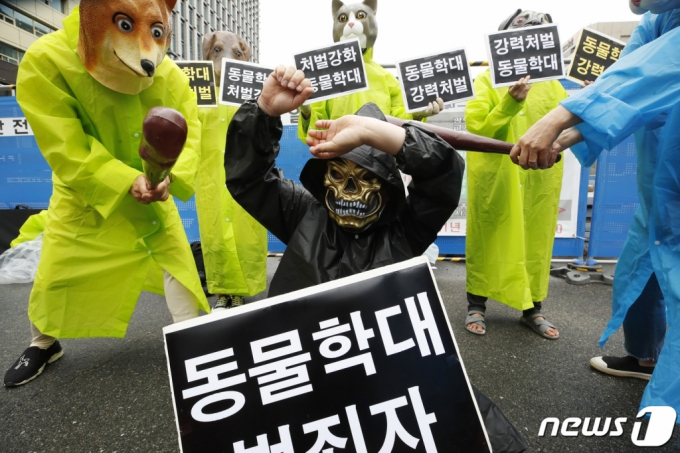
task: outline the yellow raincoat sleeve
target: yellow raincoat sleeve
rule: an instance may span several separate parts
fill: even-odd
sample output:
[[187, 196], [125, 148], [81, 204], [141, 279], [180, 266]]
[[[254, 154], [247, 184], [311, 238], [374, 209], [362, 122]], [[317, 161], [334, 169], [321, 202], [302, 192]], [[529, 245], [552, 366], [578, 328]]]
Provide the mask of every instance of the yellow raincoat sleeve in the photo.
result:
[[[185, 202], [193, 196], [196, 176], [198, 169], [200, 158], [202, 125], [199, 120], [197, 102], [195, 93], [189, 87], [189, 79], [180, 71], [175, 71], [176, 77], [168, 82], [168, 89], [175, 93], [182, 93], [179, 103], [181, 107], [177, 110], [186, 118], [188, 129], [187, 141], [178, 161], [172, 170], [173, 181], [170, 187], [170, 193]], [[175, 64], [166, 56], [164, 64]]]
[[26, 53], [20, 65], [17, 83], [17, 100], [34, 132], [37, 143], [50, 167], [59, 180], [76, 191], [106, 219], [119, 205], [141, 172], [119, 161], [93, 136], [86, 134], [84, 127], [87, 115], [81, 112], [81, 106], [60, 74], [59, 69], [56, 65], [67, 66], [69, 61], [59, 62], [60, 55], [44, 56], [49, 47], [41, 46], [35, 51]]
[[493, 89], [489, 73], [485, 72], [476, 78], [474, 83], [476, 98], [467, 103], [465, 114], [467, 130], [474, 134], [501, 140], [505, 140], [508, 135], [508, 129], [512, 120], [523, 108], [525, 101], [518, 102], [505, 90], [497, 90]]

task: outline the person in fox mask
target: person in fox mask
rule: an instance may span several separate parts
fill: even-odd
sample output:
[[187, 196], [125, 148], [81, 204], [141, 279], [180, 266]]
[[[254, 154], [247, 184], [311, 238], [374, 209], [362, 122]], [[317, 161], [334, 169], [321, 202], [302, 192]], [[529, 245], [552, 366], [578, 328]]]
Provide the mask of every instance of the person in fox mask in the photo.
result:
[[[171, 14], [175, 0], [83, 0], [64, 21], [64, 29], [40, 38], [29, 48], [20, 64], [17, 85], [17, 99], [34, 132], [39, 147], [53, 171], [54, 187], [45, 225], [42, 254], [28, 307], [32, 336], [31, 344], [4, 375], [5, 387], [23, 385], [38, 376], [46, 366], [64, 355], [57, 338], [123, 337], [142, 289], [165, 295], [174, 322], [196, 317], [199, 309], [209, 311], [196, 270], [179, 214], [170, 194], [187, 201], [192, 195], [199, 151], [201, 127], [197, 117], [196, 99], [183, 72], [165, 56], [171, 40]], [[153, 190], [144, 173], [138, 151], [146, 112], [157, 105], [177, 109], [187, 120], [188, 138], [183, 152], [169, 177]]]

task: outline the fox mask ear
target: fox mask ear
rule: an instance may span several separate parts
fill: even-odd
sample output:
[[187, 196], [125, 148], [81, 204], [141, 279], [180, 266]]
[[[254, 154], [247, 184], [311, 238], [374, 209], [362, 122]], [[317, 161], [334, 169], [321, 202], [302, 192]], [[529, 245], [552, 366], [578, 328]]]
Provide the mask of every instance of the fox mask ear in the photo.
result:
[[177, 2], [177, 0], [166, 0], [166, 2], [167, 8], [169, 13], [173, 10]]

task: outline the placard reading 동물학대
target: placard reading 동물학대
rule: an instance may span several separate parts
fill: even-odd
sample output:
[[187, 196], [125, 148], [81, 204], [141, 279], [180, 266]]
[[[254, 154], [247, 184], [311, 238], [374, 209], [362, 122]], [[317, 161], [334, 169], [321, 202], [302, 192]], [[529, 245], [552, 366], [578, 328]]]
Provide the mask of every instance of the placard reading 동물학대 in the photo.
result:
[[240, 106], [248, 100], [257, 98], [261, 93], [265, 82], [268, 77], [274, 70], [257, 64], [237, 60], [227, 59], [223, 59], [220, 86], [220, 104], [235, 106]]
[[366, 90], [369, 88], [360, 44], [358, 39], [338, 42], [334, 45], [294, 55], [296, 69], [304, 72], [306, 78], [310, 80], [315, 91], [304, 104], [306, 104], [334, 98]]
[[578, 83], [589, 81], [594, 81], [607, 69], [612, 65], [617, 62], [626, 44], [606, 35], [584, 27], [580, 34], [575, 52], [572, 57], [567, 76]]
[[169, 370], [181, 450], [186, 453], [213, 451], [241, 453], [252, 451], [273, 452], [340, 451], [365, 453], [382, 451], [447, 452], [490, 452], [488, 438], [427, 259], [421, 257], [325, 284], [166, 327], [164, 331]]
[[404, 101], [408, 113], [424, 110], [429, 104], [439, 98], [443, 100], [444, 104], [450, 104], [460, 101], [474, 98], [474, 91], [467, 58], [464, 48], [448, 52], [396, 63]]
[[195, 92], [197, 99], [197, 106], [200, 108], [217, 107], [217, 99], [215, 77], [214, 67], [212, 61], [175, 61], [179, 67], [189, 79], [190, 88]]
[[531, 76], [531, 82], [559, 79], [564, 77], [564, 68], [562, 58], [562, 52], [557, 25], [532, 26], [513, 30], [499, 32], [486, 35], [486, 44], [493, 87], [511, 86], [526, 76]]

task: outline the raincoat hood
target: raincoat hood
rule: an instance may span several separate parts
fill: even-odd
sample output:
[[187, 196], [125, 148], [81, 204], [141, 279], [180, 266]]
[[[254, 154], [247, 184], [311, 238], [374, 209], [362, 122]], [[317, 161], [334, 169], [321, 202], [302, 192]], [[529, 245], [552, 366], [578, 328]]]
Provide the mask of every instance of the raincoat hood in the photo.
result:
[[[349, 160], [370, 171], [380, 178], [384, 189], [389, 195], [385, 207], [380, 217], [370, 228], [387, 223], [397, 217], [407, 203], [402, 179], [393, 156], [368, 146], [363, 145], [342, 156], [342, 158]], [[327, 159], [312, 158], [307, 162], [300, 175], [300, 182], [324, 207], [327, 189], [324, 185], [324, 176], [327, 170]], [[386, 121], [385, 117], [375, 104], [370, 103], [363, 106], [355, 115], [373, 118]]]

